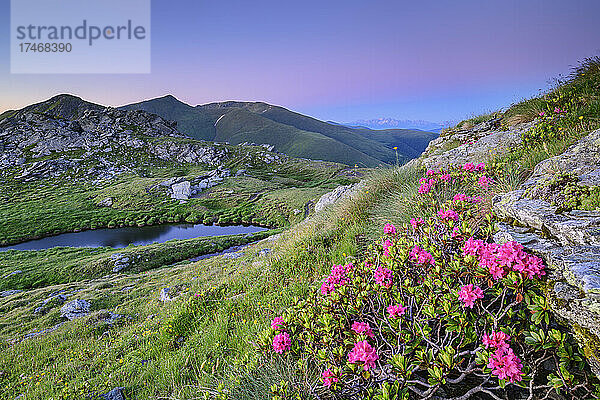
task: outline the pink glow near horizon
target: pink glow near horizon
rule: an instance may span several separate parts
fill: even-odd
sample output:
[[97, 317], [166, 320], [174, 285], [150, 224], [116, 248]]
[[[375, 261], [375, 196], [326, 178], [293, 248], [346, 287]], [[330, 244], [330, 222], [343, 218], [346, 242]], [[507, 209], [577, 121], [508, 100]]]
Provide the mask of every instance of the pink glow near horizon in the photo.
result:
[[[120, 105], [170, 93], [192, 105], [223, 100], [259, 100], [277, 104], [325, 119], [342, 121], [389, 116], [397, 118], [441, 120], [454, 119], [489, 108], [500, 107], [545, 87], [549, 79], [566, 72], [579, 59], [600, 53], [600, 27], [595, 19], [600, 13], [600, 2], [589, 0], [575, 2], [529, 0], [440, 2], [424, 0], [417, 3], [401, 1], [334, 1], [326, 3], [313, 1], [290, 4], [271, 1], [231, 4], [226, 8], [210, 2], [153, 3], [152, 48], [153, 54], [152, 75], [8, 75], [6, 58], [0, 65], [0, 110], [15, 108], [46, 99], [58, 93], [69, 92], [101, 104]], [[2, 40], [0, 50], [6, 52], [8, 44]]]

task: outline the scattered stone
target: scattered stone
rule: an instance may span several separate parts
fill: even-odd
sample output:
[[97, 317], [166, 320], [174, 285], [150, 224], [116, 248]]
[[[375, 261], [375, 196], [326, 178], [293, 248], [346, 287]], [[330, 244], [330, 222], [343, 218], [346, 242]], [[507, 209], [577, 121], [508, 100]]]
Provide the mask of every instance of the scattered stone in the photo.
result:
[[13, 271], [3, 276], [3, 279], [5, 279], [9, 277], [14, 275], [21, 274], [24, 272], [20, 270], [16, 270], [14, 271]]
[[125, 254], [119, 253], [115, 253], [111, 255], [111, 260], [115, 261], [114, 262], [114, 266], [112, 270], [113, 273], [117, 273], [123, 270], [128, 267], [129, 267], [130, 263], [130, 257], [123, 255]]
[[67, 303], [61, 307], [61, 317], [71, 320], [83, 317], [89, 314], [91, 306], [89, 302], [80, 299], [76, 299]]
[[11, 290], [7, 290], [0, 292], [0, 297], [6, 297], [23, 292], [23, 290], [15, 289]]
[[171, 198], [175, 199], [184, 200], [188, 200], [192, 193], [191, 185], [189, 181], [185, 181], [171, 185], [171, 189], [172, 191]]
[[23, 338], [23, 340], [25, 340], [43, 335], [54, 331], [64, 324], [64, 322], [62, 322], [57, 324], [52, 327], [39, 331], [33, 332], [26, 334]]
[[223, 256], [224, 258], [233, 260], [244, 256], [244, 253], [242, 252], [235, 252], [231, 253], [225, 253]]
[[97, 315], [97, 319], [99, 323], [101, 322], [105, 323], [109, 325], [112, 325], [124, 317], [124, 315], [119, 314], [105, 310], [99, 310]]
[[504, 153], [522, 143], [522, 133], [532, 128], [536, 121], [516, 125], [506, 130], [501, 129], [494, 119], [482, 122], [470, 129], [460, 129], [444, 134], [430, 142], [419, 162], [427, 168], [439, 168], [453, 164], [457, 165], [469, 162], [477, 163], [485, 162], [499, 154]]
[[113, 199], [110, 197], [106, 197], [108, 198], [105, 198], [98, 203], [98, 206], [103, 207], [111, 207], [113, 204]]
[[271, 253], [271, 249], [269, 248], [264, 248], [259, 251], [258, 254], [259, 257], [263, 257], [267, 256]]
[[361, 190], [364, 185], [363, 180], [353, 185], [348, 185], [340, 186], [334, 190], [330, 192], [325, 194], [319, 199], [314, 208], [316, 213], [320, 212], [323, 209], [332, 204], [336, 203], [345, 198], [353, 196]]
[[124, 388], [122, 387], [118, 387], [114, 389], [113, 389], [109, 392], [101, 395], [100, 397], [104, 400], [125, 400], [125, 397], [123, 393]]
[[181, 285], [176, 285], [176, 286], [164, 288], [160, 290], [159, 297], [160, 301], [164, 303], [168, 302], [173, 300], [183, 292], [183, 286]]

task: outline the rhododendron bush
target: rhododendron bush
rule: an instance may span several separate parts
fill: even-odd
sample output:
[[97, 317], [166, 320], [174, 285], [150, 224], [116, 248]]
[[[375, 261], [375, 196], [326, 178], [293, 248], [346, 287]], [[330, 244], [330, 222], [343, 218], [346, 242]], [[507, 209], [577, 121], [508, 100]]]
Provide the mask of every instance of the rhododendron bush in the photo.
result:
[[[446, 171], [428, 171], [421, 183], [423, 215], [414, 217], [405, 227], [385, 225], [382, 238], [372, 245], [366, 258], [333, 266], [330, 273], [311, 294], [277, 317], [261, 337], [262, 349], [267, 354], [295, 359], [303, 373], [318, 370], [321, 379], [294, 389], [299, 393], [318, 398], [378, 399], [409, 398], [467, 399], [472, 398], [506, 399], [567, 398], [596, 398], [596, 382], [571, 335], [553, 320], [543, 293], [543, 277], [547, 273], [541, 259], [527, 252], [516, 242], [492, 243], [495, 219], [487, 210], [485, 197], [493, 181], [485, 176], [485, 165], [466, 164]], [[431, 197], [435, 190], [460, 190], [443, 201]], [[286, 383], [273, 388], [278, 398], [286, 397], [293, 385]]]

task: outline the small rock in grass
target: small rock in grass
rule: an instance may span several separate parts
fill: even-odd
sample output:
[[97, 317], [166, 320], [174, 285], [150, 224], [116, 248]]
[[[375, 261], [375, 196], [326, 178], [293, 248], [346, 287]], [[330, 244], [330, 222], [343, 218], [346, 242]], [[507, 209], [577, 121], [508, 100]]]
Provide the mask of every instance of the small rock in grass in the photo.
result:
[[78, 299], [65, 304], [61, 309], [61, 317], [71, 320], [83, 317], [89, 314], [90, 310], [90, 303], [84, 300]]
[[100, 397], [105, 400], [125, 400], [125, 398], [122, 391], [125, 389], [122, 387], [117, 387], [109, 392], [101, 395]]
[[6, 297], [23, 292], [23, 290], [20, 290], [17, 289], [13, 290], [8, 290], [0, 292], [0, 297]]

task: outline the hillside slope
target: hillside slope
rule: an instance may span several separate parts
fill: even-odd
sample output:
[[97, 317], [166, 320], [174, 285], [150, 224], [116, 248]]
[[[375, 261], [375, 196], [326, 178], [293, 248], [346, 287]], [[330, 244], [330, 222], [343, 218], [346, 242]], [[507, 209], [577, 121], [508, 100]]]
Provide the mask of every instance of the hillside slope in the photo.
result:
[[[355, 129], [323, 122], [288, 110], [284, 108], [259, 102], [232, 102], [214, 103], [192, 107], [170, 96], [163, 97], [125, 106], [121, 109], [141, 109], [178, 122], [179, 129], [190, 136], [206, 140], [224, 141], [235, 144], [250, 142], [273, 145], [275, 149], [292, 156], [340, 162], [351, 165], [375, 166], [382, 163], [405, 162], [419, 155], [436, 134], [409, 130], [394, 130], [382, 131], [381, 139], [378, 131], [370, 131], [366, 129]], [[398, 161], [393, 146], [398, 148]]]

